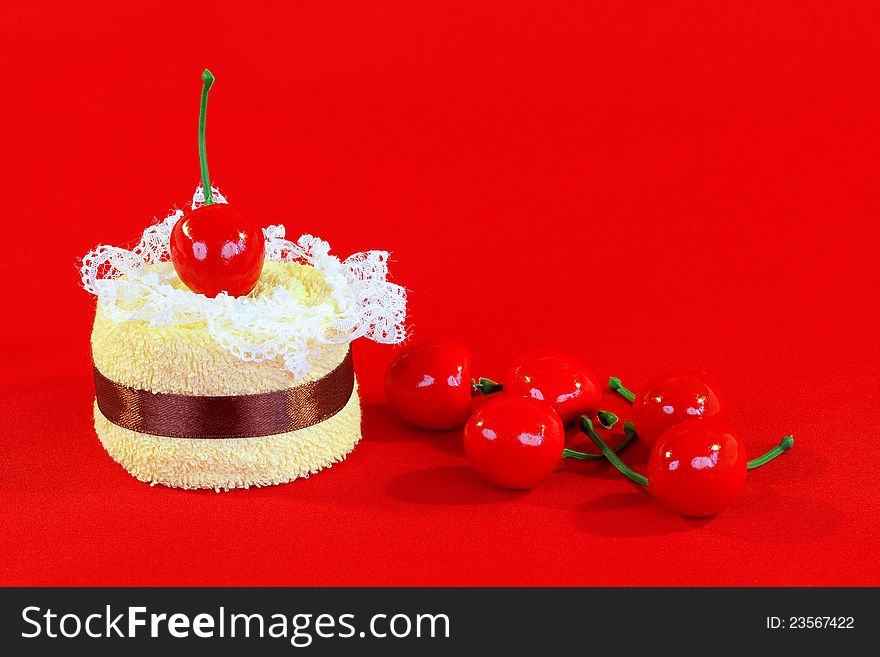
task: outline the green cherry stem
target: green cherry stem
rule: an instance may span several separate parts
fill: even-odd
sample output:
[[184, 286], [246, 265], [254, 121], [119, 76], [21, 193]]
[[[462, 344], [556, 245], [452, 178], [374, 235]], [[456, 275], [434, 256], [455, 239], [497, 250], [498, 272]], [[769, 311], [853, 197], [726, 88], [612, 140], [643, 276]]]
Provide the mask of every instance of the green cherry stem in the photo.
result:
[[[604, 461], [606, 457], [602, 455], [589, 453], [568, 449], [564, 449], [561, 457], [587, 461]], [[625, 435], [623, 439], [614, 451], [617, 453], [621, 452], [633, 439], [637, 437], [633, 424], [630, 422], [624, 422]]]
[[636, 396], [633, 392], [629, 390], [624, 386], [619, 378], [615, 377], [610, 377], [608, 386], [612, 391], [616, 392], [621, 396], [631, 403], [634, 403]]
[[503, 385], [487, 378], [481, 378], [477, 379], [472, 379], [472, 396], [482, 396], [494, 394], [503, 390]]
[[601, 410], [597, 414], [597, 418], [602, 427], [606, 429], [611, 429], [617, 423], [619, 419], [617, 415], [612, 412]]
[[597, 434], [589, 417], [582, 415], [580, 425], [581, 431], [586, 434], [599, 449], [605, 457], [624, 475], [634, 482], [643, 486], [649, 487], [648, 479], [644, 476], [636, 472], [626, 465], [598, 434]]
[[213, 195], [209, 173], [206, 154], [205, 135], [205, 127], [208, 93], [214, 82], [214, 75], [206, 68], [202, 74], [203, 84], [201, 98], [198, 131], [198, 143], [200, 164], [204, 199], [204, 204], [209, 205], [213, 204]]
[[778, 445], [763, 455], [747, 462], [748, 471], [759, 467], [767, 463], [788, 450], [792, 449], [794, 442], [793, 436], [784, 436]]

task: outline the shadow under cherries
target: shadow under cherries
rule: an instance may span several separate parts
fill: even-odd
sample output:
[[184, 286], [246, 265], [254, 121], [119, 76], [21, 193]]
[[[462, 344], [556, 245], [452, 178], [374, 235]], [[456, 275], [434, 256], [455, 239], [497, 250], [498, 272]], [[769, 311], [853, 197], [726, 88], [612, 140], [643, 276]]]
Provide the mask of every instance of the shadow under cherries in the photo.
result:
[[403, 473], [389, 480], [385, 487], [385, 492], [394, 499], [402, 502], [431, 505], [492, 504], [516, 501], [529, 494], [529, 491], [516, 491], [503, 489], [486, 482], [468, 465], [459, 466], [438, 466]]
[[695, 530], [712, 523], [713, 517], [696, 519], [683, 517], [666, 509], [647, 492], [634, 487], [631, 492], [610, 494], [592, 500], [581, 506], [576, 513], [575, 526], [583, 532], [600, 536], [615, 537], [633, 537], [667, 535]]
[[387, 443], [423, 443], [430, 448], [454, 456], [466, 457], [462, 440], [462, 430], [458, 429], [447, 431], [431, 431], [412, 426], [401, 419], [388, 404], [365, 404], [362, 409], [362, 431], [365, 441]]

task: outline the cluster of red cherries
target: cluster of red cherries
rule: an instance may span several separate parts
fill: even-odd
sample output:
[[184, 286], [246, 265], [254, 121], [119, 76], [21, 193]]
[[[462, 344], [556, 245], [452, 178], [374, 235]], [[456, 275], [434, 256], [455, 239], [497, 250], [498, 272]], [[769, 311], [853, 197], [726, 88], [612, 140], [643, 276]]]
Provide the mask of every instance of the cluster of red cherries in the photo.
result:
[[[623, 474], [655, 495], [662, 504], [681, 514], [694, 517], [714, 515], [735, 499], [743, 490], [747, 472], [766, 463], [793, 446], [793, 437], [785, 436], [778, 446], [749, 462], [742, 439], [723, 420], [722, 403], [702, 374], [676, 374], [654, 381], [640, 397], [628, 390], [616, 376], [609, 379], [608, 388], [632, 403], [632, 421], [624, 422], [624, 438], [614, 451], [596, 431], [592, 416], [607, 430], [619, 420], [616, 414], [599, 409], [603, 390], [595, 374], [574, 356], [560, 351], [533, 350], [515, 359], [501, 382], [472, 377], [472, 356], [468, 348], [453, 341], [433, 341], [413, 345], [400, 353], [389, 366], [385, 379], [386, 399], [403, 419], [426, 430], [449, 430], [463, 427], [464, 448], [476, 471], [489, 482], [505, 488], [530, 489], [551, 474], [562, 458], [593, 461], [607, 459]], [[635, 437], [651, 446], [647, 476], [634, 472], [617, 456]], [[575, 425], [602, 451], [599, 455], [565, 448], [565, 427]]]

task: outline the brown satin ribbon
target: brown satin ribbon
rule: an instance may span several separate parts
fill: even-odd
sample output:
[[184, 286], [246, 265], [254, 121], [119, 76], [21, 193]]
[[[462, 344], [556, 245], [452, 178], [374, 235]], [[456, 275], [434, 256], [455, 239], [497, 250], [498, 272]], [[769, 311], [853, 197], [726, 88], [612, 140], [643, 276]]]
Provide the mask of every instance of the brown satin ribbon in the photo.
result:
[[109, 380], [95, 366], [94, 370], [97, 404], [102, 413], [111, 423], [136, 432], [167, 437], [208, 439], [258, 437], [289, 432], [315, 425], [335, 415], [347, 404], [354, 390], [354, 372], [352, 354], [350, 349], [340, 365], [320, 379], [289, 389], [264, 393], [235, 396], [194, 396], [166, 393], [157, 393], [128, 387]]

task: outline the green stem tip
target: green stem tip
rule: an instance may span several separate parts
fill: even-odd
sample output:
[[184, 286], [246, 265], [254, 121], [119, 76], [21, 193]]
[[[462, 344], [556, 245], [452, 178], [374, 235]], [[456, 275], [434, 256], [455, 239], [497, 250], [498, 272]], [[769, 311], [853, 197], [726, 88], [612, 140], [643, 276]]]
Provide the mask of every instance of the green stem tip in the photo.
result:
[[763, 455], [747, 462], [747, 468], [750, 470], [757, 468], [767, 463], [783, 453], [793, 448], [794, 442], [793, 436], [784, 436], [778, 445]]
[[601, 410], [597, 412], [597, 418], [602, 427], [606, 429], [611, 429], [618, 421], [618, 416], [612, 412]]
[[[634, 482], [643, 486], [649, 487], [648, 479], [644, 476], [636, 472], [626, 465], [598, 434], [597, 434], [589, 417], [582, 415], [580, 423], [581, 431], [587, 435], [609, 461], [624, 475]], [[625, 428], [630, 429], [632, 423], [625, 423]], [[626, 435], [630, 435], [629, 429]]]
[[[605, 455], [588, 453], [564, 448], [562, 457], [586, 461], [601, 461], [606, 459]], [[631, 422], [624, 422], [624, 430], [625, 434], [623, 439], [613, 451], [616, 453], [622, 452], [625, 448], [633, 439], [638, 437]]]
[[208, 93], [212, 86], [215, 79], [212, 73], [206, 68], [202, 74], [203, 88], [202, 86], [198, 131], [198, 143], [201, 174], [204, 199], [204, 204], [207, 205], [213, 204], [213, 195], [207, 162], [205, 140], [205, 127]]
[[624, 386], [619, 378], [615, 377], [610, 377], [608, 386], [612, 391], [616, 392], [621, 396], [631, 403], [634, 403], [636, 398], [635, 394]]
[[494, 394], [503, 390], [503, 385], [487, 378], [480, 378], [477, 380], [472, 380], [472, 396], [482, 396]]

